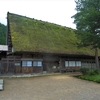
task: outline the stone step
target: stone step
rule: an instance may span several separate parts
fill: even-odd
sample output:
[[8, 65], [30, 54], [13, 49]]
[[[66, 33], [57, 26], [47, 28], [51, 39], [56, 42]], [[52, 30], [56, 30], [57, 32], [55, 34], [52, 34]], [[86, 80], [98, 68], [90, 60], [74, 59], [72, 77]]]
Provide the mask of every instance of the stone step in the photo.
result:
[[0, 84], [0, 91], [3, 90], [3, 84]]
[[3, 90], [3, 79], [0, 79], [0, 91]]

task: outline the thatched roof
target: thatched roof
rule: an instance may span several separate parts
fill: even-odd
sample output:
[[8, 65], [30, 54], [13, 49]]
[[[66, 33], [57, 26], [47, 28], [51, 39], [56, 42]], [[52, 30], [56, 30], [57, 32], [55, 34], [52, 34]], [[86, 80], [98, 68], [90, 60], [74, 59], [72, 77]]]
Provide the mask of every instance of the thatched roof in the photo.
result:
[[92, 50], [89, 48], [79, 48], [77, 47], [77, 43], [79, 40], [76, 35], [75, 32], [75, 30], [73, 29], [58, 25], [52, 23], [46, 22], [39, 20], [34, 19], [19, 15], [10, 13], [8, 13], [8, 17], [10, 32], [11, 34], [12, 44], [15, 52], [34, 52], [51, 53], [68, 54], [86, 55], [94, 55], [94, 50]]

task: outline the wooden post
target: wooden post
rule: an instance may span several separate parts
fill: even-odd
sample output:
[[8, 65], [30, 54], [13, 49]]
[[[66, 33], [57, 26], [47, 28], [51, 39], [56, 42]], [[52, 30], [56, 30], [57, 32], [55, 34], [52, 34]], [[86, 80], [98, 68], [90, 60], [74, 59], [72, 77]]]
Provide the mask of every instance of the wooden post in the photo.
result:
[[60, 57], [59, 66], [60, 71], [61, 73], [62, 65], [61, 59]]
[[8, 73], [9, 62], [7, 58], [7, 62], [6, 73]]

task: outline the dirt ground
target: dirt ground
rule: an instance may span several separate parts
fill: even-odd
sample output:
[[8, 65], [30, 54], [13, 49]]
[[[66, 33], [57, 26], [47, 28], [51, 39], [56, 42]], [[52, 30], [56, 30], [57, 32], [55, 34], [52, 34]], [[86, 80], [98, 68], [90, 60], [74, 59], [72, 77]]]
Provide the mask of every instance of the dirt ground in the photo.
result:
[[100, 100], [100, 84], [92, 82], [79, 79], [76, 78], [66, 74], [60, 74], [62, 75], [45, 76], [40, 77], [22, 78], [4, 78], [4, 91], [0, 91], [0, 100]]

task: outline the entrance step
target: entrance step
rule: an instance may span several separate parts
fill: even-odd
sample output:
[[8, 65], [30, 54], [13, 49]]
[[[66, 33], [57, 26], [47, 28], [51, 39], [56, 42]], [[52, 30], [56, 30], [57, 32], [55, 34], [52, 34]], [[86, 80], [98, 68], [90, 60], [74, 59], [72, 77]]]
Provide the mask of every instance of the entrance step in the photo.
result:
[[0, 91], [3, 90], [3, 79], [0, 79]]

